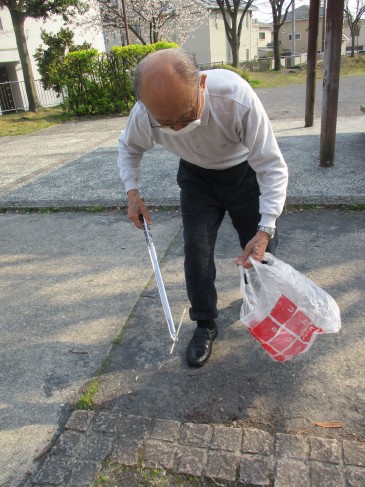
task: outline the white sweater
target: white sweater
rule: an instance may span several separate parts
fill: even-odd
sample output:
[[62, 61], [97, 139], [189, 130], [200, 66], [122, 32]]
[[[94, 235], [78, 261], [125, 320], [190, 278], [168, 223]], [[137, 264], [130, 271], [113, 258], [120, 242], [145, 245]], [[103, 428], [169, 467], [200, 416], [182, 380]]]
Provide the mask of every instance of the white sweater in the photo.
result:
[[246, 160], [256, 173], [261, 194], [260, 203], [261, 225], [275, 227], [275, 220], [281, 213], [285, 202], [288, 177], [287, 167], [277, 143], [268, 117], [259, 99], [247, 82], [229, 70], [218, 69], [205, 71], [207, 75], [205, 95], [205, 103], [200, 126], [183, 136], [172, 136], [163, 132], [158, 128], [151, 128], [146, 108], [141, 101], [136, 103], [130, 114], [126, 128], [121, 134], [118, 140], [119, 154], [118, 163], [121, 177], [125, 185], [126, 191], [137, 188], [141, 170], [141, 162], [144, 152], [151, 149], [156, 142], [180, 158], [204, 168], [222, 170], [239, 164]]

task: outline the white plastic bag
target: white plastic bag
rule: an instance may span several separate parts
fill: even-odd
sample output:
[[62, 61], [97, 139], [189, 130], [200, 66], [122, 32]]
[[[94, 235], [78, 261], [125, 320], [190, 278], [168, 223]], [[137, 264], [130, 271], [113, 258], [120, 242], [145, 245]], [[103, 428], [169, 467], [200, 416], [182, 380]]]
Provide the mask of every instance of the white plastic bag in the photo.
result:
[[313, 343], [317, 334], [338, 332], [341, 326], [340, 310], [334, 299], [326, 292], [308, 278], [297, 271], [291, 266], [278, 259], [269, 253], [265, 253], [265, 264], [250, 258], [253, 267], [249, 269], [240, 268], [241, 276], [241, 288], [243, 295], [243, 300], [240, 317], [244, 324], [274, 360], [279, 361], [286, 361], [297, 355], [307, 351]]

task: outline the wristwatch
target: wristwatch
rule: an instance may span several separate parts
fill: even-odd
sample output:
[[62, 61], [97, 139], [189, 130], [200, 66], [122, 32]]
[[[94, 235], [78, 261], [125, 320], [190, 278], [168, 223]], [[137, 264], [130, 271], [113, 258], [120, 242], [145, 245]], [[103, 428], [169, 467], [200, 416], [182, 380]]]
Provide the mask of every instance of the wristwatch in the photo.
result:
[[275, 228], [259, 225], [258, 227], [258, 231], [261, 231], [268, 234], [271, 240], [274, 237], [275, 233]]

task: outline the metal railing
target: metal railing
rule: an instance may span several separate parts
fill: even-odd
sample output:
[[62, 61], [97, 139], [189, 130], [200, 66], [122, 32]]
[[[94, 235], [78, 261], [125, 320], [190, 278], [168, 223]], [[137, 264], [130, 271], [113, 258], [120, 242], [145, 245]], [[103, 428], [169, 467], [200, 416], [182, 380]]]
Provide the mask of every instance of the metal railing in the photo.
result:
[[[0, 83], [0, 113], [8, 113], [28, 110], [29, 104], [24, 81], [10, 81], [6, 82]], [[63, 94], [59, 95], [53, 90], [45, 90], [42, 85], [41, 80], [35, 80], [36, 89], [41, 107], [49, 107], [58, 105], [64, 102]]]
[[[256, 58], [251, 60], [243, 61], [239, 61], [239, 67], [245, 69], [252, 72], [259, 71], [266, 71], [274, 69], [274, 57], [263, 57], [261, 58]], [[289, 68], [293, 65], [297, 65], [301, 64], [306, 63], [307, 59], [307, 53], [295, 53], [295, 58], [293, 61], [293, 57], [289, 55], [281, 57], [281, 63], [282, 67]], [[209, 63], [199, 64], [199, 69], [204, 70], [209, 69], [215, 67], [222, 67], [226, 64], [230, 65], [230, 62], [219, 61], [221, 62], [215, 62]]]

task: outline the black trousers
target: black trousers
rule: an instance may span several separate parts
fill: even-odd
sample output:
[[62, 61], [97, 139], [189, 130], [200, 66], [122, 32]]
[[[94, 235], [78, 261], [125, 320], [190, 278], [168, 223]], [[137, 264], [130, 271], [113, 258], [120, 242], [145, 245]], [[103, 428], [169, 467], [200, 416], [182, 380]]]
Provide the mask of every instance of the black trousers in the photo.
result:
[[[234, 167], [224, 170], [215, 170], [205, 169], [181, 159], [177, 176], [177, 181], [181, 191], [180, 195], [184, 234], [184, 244], [185, 260], [184, 264], [187, 293], [191, 304], [190, 313], [191, 320], [209, 320], [217, 318], [217, 294], [215, 285], [216, 269], [214, 258], [214, 251], [218, 230], [227, 211], [229, 213], [232, 223], [237, 232], [242, 250], [257, 231], [257, 227], [261, 217], [259, 211], [259, 200], [260, 192], [255, 173], [246, 161]], [[277, 243], [277, 234], [274, 239], [270, 240], [267, 250], [274, 255]]]

